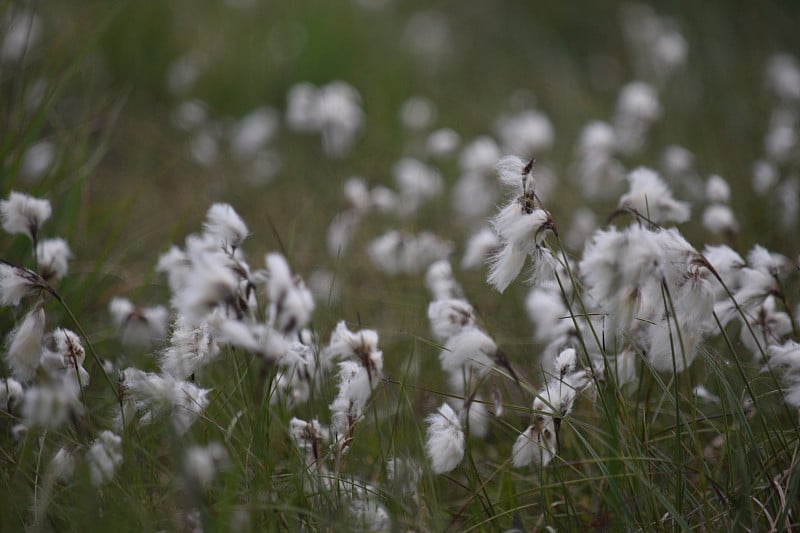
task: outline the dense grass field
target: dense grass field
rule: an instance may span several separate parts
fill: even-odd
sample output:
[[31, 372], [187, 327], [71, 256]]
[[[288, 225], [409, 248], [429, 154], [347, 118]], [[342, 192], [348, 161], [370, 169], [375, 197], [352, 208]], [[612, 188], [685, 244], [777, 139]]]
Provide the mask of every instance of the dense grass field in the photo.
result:
[[5, 2], [0, 10], [0, 331], [4, 338], [0, 378], [0, 530], [121, 530], [610, 531], [631, 530], [774, 531], [800, 528], [800, 6], [790, 2], [581, 3], [371, 0], [276, 2], [247, 1], [87, 2]]

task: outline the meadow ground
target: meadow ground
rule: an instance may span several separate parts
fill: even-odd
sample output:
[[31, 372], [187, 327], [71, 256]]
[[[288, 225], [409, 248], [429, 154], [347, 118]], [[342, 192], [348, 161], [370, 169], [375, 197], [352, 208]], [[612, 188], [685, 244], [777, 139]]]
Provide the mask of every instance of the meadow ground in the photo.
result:
[[87, 2], [6, 2], [0, 22], [1, 139], [0, 330], [5, 338], [0, 385], [0, 530], [415, 530], [782, 530], [799, 527], [800, 288], [800, 8], [791, 2], [564, 3], [467, 1], [401, 2], [394, 0]]

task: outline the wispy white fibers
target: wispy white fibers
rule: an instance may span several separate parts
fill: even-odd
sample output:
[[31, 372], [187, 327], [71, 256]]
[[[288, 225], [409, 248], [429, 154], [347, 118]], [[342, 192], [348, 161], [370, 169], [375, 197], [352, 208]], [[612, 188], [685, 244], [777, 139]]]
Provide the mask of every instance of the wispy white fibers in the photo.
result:
[[216, 237], [224, 248], [229, 248], [233, 250], [239, 247], [248, 235], [248, 228], [244, 222], [229, 204], [217, 203], [211, 206], [206, 215], [206, 220], [203, 226], [207, 233]]
[[23, 382], [27, 382], [33, 379], [39, 364], [43, 348], [43, 339], [46, 320], [44, 311], [41, 307], [37, 307], [26, 314], [22, 321], [7, 337], [5, 359], [12, 372], [13, 377]]
[[200, 368], [217, 358], [219, 354], [219, 349], [216, 342], [212, 339], [207, 323], [196, 327], [183, 317], [179, 316], [174, 323], [170, 340], [169, 346], [162, 351], [157, 359], [162, 372], [180, 380], [186, 379], [193, 374]]
[[491, 221], [493, 227], [498, 236], [502, 249], [492, 257], [487, 281], [502, 293], [520, 273], [528, 256], [534, 257], [537, 247], [541, 245], [547, 230], [555, 227], [549, 212], [535, 206], [535, 181], [532, 174], [533, 166], [532, 162], [527, 163], [515, 156], [507, 156], [496, 163], [500, 182], [512, 189], [514, 196]]
[[674, 229], [651, 230], [636, 224], [621, 231], [614, 228], [598, 232], [587, 244], [579, 269], [585, 286], [585, 297], [590, 306], [603, 312], [605, 317], [602, 327], [606, 332], [608, 346], [614, 346], [611, 335], [622, 335], [618, 342], [621, 347], [629, 339], [640, 345], [656, 368], [667, 371], [673, 370], [673, 359], [677, 360], [677, 369], [681, 370], [692, 362], [696, 354], [697, 343], [715, 327], [712, 315], [714, 295], [710, 271], [704, 258]]
[[427, 417], [428, 429], [426, 443], [426, 452], [431, 464], [432, 471], [437, 474], [445, 473], [451, 471], [457, 467], [463, 459], [465, 448], [465, 437], [457, 413], [445, 402], [436, 412]]
[[21, 299], [34, 293], [43, 288], [45, 284], [43, 279], [36, 273], [28, 269], [8, 264], [0, 261], [0, 305], [10, 305], [14, 306], [18, 305]]

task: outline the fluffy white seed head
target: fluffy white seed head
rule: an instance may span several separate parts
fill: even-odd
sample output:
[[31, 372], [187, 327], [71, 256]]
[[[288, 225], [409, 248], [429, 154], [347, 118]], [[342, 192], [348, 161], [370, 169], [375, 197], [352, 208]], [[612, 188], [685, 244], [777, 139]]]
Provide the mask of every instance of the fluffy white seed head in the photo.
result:
[[298, 331], [305, 327], [310, 320], [315, 307], [313, 295], [299, 276], [293, 276], [286, 260], [280, 253], [269, 253], [265, 258], [268, 279], [267, 284], [267, 294], [270, 301], [268, 311], [270, 323], [274, 328], [283, 333], [287, 334]]
[[161, 352], [158, 358], [158, 363], [163, 373], [179, 380], [186, 379], [202, 367], [217, 358], [220, 352], [217, 344], [211, 336], [208, 325], [204, 323], [197, 327], [183, 317], [179, 316], [174, 323], [169, 346]]
[[31, 270], [19, 267], [0, 261], [0, 305], [10, 305], [14, 306], [18, 305], [21, 299], [35, 292], [39, 289], [43, 288], [44, 282], [40, 276]]
[[502, 154], [497, 144], [491, 137], [485, 136], [480, 136], [464, 146], [459, 157], [459, 165], [463, 173], [474, 173], [484, 175], [488, 175], [492, 173], [495, 167], [495, 164]]
[[644, 167], [640, 167], [629, 174], [630, 190], [620, 198], [619, 207], [633, 209], [656, 223], [671, 222], [679, 223], [686, 222], [690, 215], [690, 209], [688, 204], [674, 199], [670, 190], [654, 171]]
[[7, 339], [5, 359], [12, 372], [13, 377], [24, 383], [33, 379], [39, 364], [43, 349], [43, 339], [46, 320], [44, 311], [41, 307], [37, 307], [25, 315], [22, 321], [9, 335]]
[[41, 276], [46, 280], [53, 279], [57, 280], [62, 278], [68, 273], [68, 261], [72, 255], [71, 251], [66, 241], [60, 238], [45, 239], [37, 244], [37, 260]]
[[226, 448], [220, 442], [211, 442], [204, 446], [194, 445], [189, 447], [184, 454], [184, 467], [188, 480], [198, 485], [204, 489], [209, 487], [212, 483], [218, 471], [223, 470], [227, 467], [229, 460]]
[[730, 188], [727, 182], [720, 175], [711, 175], [706, 184], [706, 199], [712, 203], [716, 203], [727, 204], [730, 199]]
[[0, 378], [0, 410], [9, 413], [14, 413], [21, 403], [24, 396], [24, 390], [22, 384], [13, 378], [7, 377], [3, 378]]
[[122, 438], [109, 430], [103, 430], [91, 446], [86, 455], [86, 459], [89, 466], [91, 480], [94, 486], [100, 486], [110, 481], [115, 475], [116, 471], [123, 461], [122, 448]]
[[124, 344], [145, 346], [165, 340], [169, 312], [162, 306], [142, 308], [137, 307], [128, 299], [121, 297], [115, 297], [109, 303], [109, 312]]
[[248, 229], [245, 223], [229, 204], [217, 203], [211, 206], [206, 215], [206, 220], [203, 226], [205, 231], [216, 238], [224, 248], [238, 249], [248, 234]]
[[472, 379], [485, 374], [494, 366], [494, 357], [498, 350], [494, 341], [485, 333], [475, 326], [467, 326], [448, 340], [444, 348], [439, 355], [442, 369], [451, 376], [451, 381], [463, 383], [465, 379]]
[[547, 466], [555, 455], [556, 445], [555, 429], [553, 419], [549, 417], [545, 417], [544, 421], [538, 423], [530, 426], [523, 432], [519, 436], [515, 442], [512, 449], [512, 462], [515, 467], [521, 467], [526, 466], [532, 463], [542, 467]]
[[11, 234], [23, 234], [34, 240], [45, 221], [49, 218], [52, 212], [51, 204], [48, 200], [35, 198], [25, 194], [12, 191], [7, 199], [0, 201], [0, 220], [5, 231]]
[[457, 413], [445, 402], [435, 413], [428, 416], [426, 420], [428, 424], [428, 430], [426, 442], [426, 452], [431, 464], [432, 471], [436, 474], [449, 472], [456, 468], [464, 458], [465, 438]]
[[449, 261], [445, 260], [440, 260], [430, 265], [426, 273], [425, 280], [426, 286], [431, 293], [433, 300], [459, 298], [463, 296], [463, 290], [455, 278]]
[[471, 236], [467, 242], [465, 251], [461, 263], [462, 269], [474, 269], [484, 265], [491, 256], [499, 251], [500, 247], [500, 242], [495, 232], [488, 228], [484, 228]]
[[712, 204], [705, 208], [702, 215], [702, 223], [705, 229], [712, 233], [717, 235], [734, 234], [738, 233], [739, 227], [738, 223], [732, 210], [729, 206], [720, 204]]
[[445, 342], [465, 328], [474, 325], [475, 319], [472, 306], [467, 301], [459, 299], [446, 299], [430, 302], [428, 309], [428, 316], [434, 338], [439, 342]]

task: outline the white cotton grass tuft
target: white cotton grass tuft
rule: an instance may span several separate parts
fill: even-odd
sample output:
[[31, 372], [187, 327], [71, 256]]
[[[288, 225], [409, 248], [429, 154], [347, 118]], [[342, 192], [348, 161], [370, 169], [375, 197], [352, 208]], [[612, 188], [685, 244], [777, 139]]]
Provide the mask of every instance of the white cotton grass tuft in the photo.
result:
[[430, 265], [427, 270], [425, 277], [425, 284], [432, 296], [434, 300], [446, 299], [463, 297], [463, 290], [459, 283], [455, 279], [450, 262], [446, 260], [440, 260]]
[[43, 347], [43, 341], [46, 319], [44, 311], [41, 307], [37, 307], [26, 314], [22, 321], [7, 337], [5, 358], [14, 378], [22, 382], [28, 382], [34, 378], [42, 355]]
[[489, 228], [483, 228], [469, 237], [461, 263], [461, 268], [468, 270], [478, 268], [486, 263], [489, 258], [500, 250], [500, 242], [496, 234]]
[[17, 411], [24, 397], [24, 390], [22, 384], [13, 378], [9, 377], [0, 378], [0, 411], [3, 411], [7, 413], [13, 413]]
[[427, 417], [428, 429], [426, 441], [426, 453], [430, 461], [432, 470], [436, 475], [449, 472], [456, 468], [463, 460], [465, 449], [465, 438], [459, 418], [455, 411], [445, 402], [436, 412]]
[[508, 153], [531, 154], [537, 154], [549, 151], [552, 147], [554, 140], [554, 133], [552, 124], [545, 114], [536, 110], [530, 109], [508, 116], [501, 116], [494, 124], [504, 150]]
[[617, 144], [617, 148], [622, 154], [631, 155], [638, 153], [644, 146], [650, 126], [660, 118], [662, 111], [655, 88], [644, 82], [636, 81], [625, 85], [620, 91], [618, 98], [614, 121]]
[[3, 229], [10, 234], [23, 234], [35, 241], [41, 227], [50, 216], [52, 212], [51, 204], [48, 200], [35, 198], [12, 190], [7, 199], [0, 201], [0, 219]]
[[120, 377], [123, 394], [123, 406], [127, 405], [134, 407], [125, 415], [125, 424], [131, 423], [130, 416], [141, 410], [145, 415], [139, 420], [145, 422], [151, 420], [153, 416], [168, 412], [176, 433], [181, 436], [187, 432], [208, 405], [209, 401], [208, 396], [209, 390], [201, 388], [190, 382], [176, 379], [168, 375], [160, 375], [149, 373], [133, 368], [128, 368], [122, 372]]
[[582, 194], [588, 199], [613, 197], [624, 180], [625, 168], [615, 157], [616, 134], [613, 128], [607, 123], [599, 121], [593, 121], [586, 124], [582, 129], [578, 143], [575, 149], [575, 161], [572, 168], [572, 172], [580, 186]]
[[112, 480], [123, 461], [122, 448], [122, 438], [111, 431], [103, 430], [92, 444], [86, 455], [86, 459], [89, 466], [91, 480], [93, 485], [100, 486]]
[[630, 190], [620, 198], [619, 207], [623, 208], [632, 209], [656, 223], [672, 222], [681, 223], [689, 220], [690, 209], [688, 204], [674, 199], [671, 192], [655, 171], [645, 167], [639, 167], [631, 172], [628, 176]]
[[21, 299], [30, 295], [46, 286], [44, 280], [37, 274], [31, 270], [6, 263], [0, 260], [0, 305], [9, 305], [14, 306], [18, 305]]
[[472, 306], [467, 301], [459, 299], [440, 299], [430, 303], [428, 309], [428, 316], [434, 338], [439, 342], [445, 342], [452, 337], [456, 335], [465, 328], [472, 326], [475, 322], [475, 318]]
[[187, 480], [203, 489], [210, 487], [218, 472], [224, 470], [228, 467], [229, 461], [228, 453], [225, 447], [219, 442], [213, 441], [204, 446], [196, 445], [191, 446], [184, 452], [184, 467]]
[[732, 210], [729, 206], [721, 204], [712, 204], [705, 208], [702, 215], [702, 223], [704, 228], [713, 234], [718, 235], [734, 235], [738, 233], [739, 229], [739, 225]]
[[426, 202], [435, 198], [440, 195], [444, 187], [444, 181], [439, 171], [433, 167], [413, 158], [406, 157], [399, 160], [393, 167], [393, 176], [399, 192], [398, 214], [402, 216], [409, 216], [416, 212]]
[[539, 256], [537, 248], [542, 244], [548, 230], [555, 230], [555, 224], [549, 212], [536, 206], [535, 180], [533, 176], [533, 160], [527, 162], [515, 156], [506, 156], [497, 162], [496, 167], [500, 181], [513, 192], [513, 197], [490, 222], [500, 242], [500, 249], [490, 259], [490, 268], [486, 281], [500, 292], [504, 291], [519, 274], [524, 266], [527, 258], [531, 258], [534, 264], [529, 282], [534, 283], [542, 280], [537, 275], [546, 273], [547, 269], [541, 270], [536, 263]]
[[556, 431], [553, 419], [549, 417], [545, 417], [529, 427], [519, 435], [512, 448], [512, 464], [516, 467], [521, 467], [529, 465], [532, 463], [542, 467], [547, 466], [556, 454]]
[[163, 341], [166, 337], [168, 317], [169, 313], [165, 307], [159, 306], [141, 308], [137, 307], [128, 299], [121, 297], [115, 297], [109, 303], [109, 311], [113, 321], [121, 337], [123, 344], [138, 346], [146, 346]]
[[284, 334], [289, 334], [303, 329], [309, 322], [315, 307], [313, 295], [299, 276], [293, 276], [286, 260], [281, 254], [275, 253], [265, 255], [265, 262], [267, 270], [267, 294], [270, 302], [268, 312], [270, 325]]
[[63, 278], [68, 272], [68, 261], [72, 257], [72, 253], [67, 242], [63, 239], [59, 238], [54, 238], [41, 241], [37, 245], [36, 253], [39, 272], [43, 279], [48, 280], [53, 279], [58, 280]]
[[219, 356], [219, 347], [212, 337], [207, 324], [194, 325], [184, 317], [179, 316], [173, 324], [169, 345], [158, 355], [158, 363], [163, 373], [179, 380], [184, 380], [215, 359]]
[[711, 175], [706, 183], [706, 199], [712, 203], [727, 204], [730, 199], [730, 187], [724, 178], [718, 175]]
[[205, 231], [219, 240], [219, 241], [224, 248], [234, 250], [240, 247], [242, 243], [248, 235], [248, 229], [245, 223], [236, 212], [230, 204], [220, 203], [216, 203], [211, 206], [206, 215], [206, 220], [203, 226]]
[[390, 275], [411, 274], [419, 273], [434, 262], [448, 257], [453, 250], [453, 243], [444, 240], [432, 233], [425, 231], [415, 235], [398, 230], [391, 230], [386, 233], [374, 239], [368, 246], [367, 252], [372, 263], [380, 270]]
[[25, 394], [22, 404], [22, 418], [25, 426], [45, 428], [53, 430], [60, 428], [72, 418], [83, 413], [84, 409], [78, 397], [78, 389], [65, 381], [57, 381], [44, 385], [35, 385], [25, 389]]

